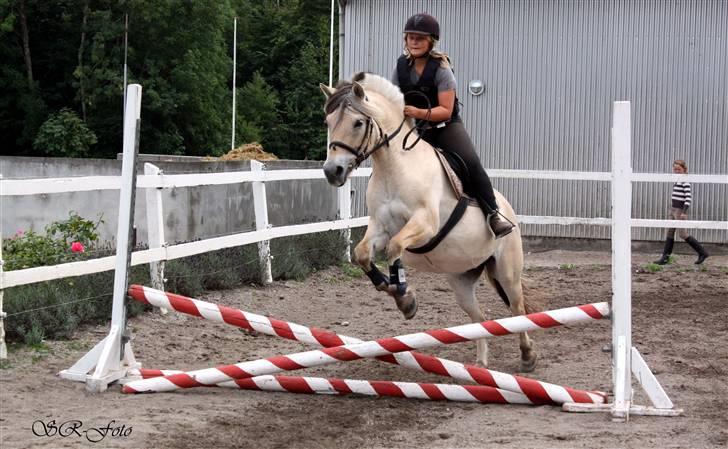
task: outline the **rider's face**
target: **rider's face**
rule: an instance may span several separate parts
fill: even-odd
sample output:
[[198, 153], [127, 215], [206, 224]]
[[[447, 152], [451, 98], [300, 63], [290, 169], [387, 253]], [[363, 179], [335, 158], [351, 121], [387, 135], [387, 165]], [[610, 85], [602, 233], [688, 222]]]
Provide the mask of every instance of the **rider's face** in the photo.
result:
[[410, 33], [406, 33], [406, 42], [407, 48], [412, 56], [416, 58], [424, 56], [430, 49], [430, 44], [429, 37], [425, 35]]

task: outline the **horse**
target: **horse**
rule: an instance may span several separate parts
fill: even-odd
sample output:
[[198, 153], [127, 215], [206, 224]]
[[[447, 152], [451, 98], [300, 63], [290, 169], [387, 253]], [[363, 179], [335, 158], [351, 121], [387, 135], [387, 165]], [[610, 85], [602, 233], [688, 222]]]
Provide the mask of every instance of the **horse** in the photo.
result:
[[[336, 187], [341, 187], [356, 168], [366, 159], [371, 159], [372, 171], [366, 194], [369, 219], [365, 234], [354, 250], [354, 259], [372, 281], [376, 288], [391, 295], [406, 319], [412, 318], [417, 310], [416, 293], [407, 286], [404, 265], [413, 267], [421, 271], [446, 274], [458, 304], [474, 323], [486, 320], [476, 300], [475, 288], [484, 270], [490, 283], [515, 316], [536, 310], [536, 306], [525, 298], [522, 284], [523, 256], [521, 237], [518, 226], [507, 236], [496, 240], [480, 208], [470, 203], [461, 212], [461, 219], [453, 227], [449, 216], [460, 204], [442, 163], [431, 145], [420, 139], [406, 149], [406, 142], [414, 140], [415, 122], [404, 116], [404, 97], [399, 88], [383, 77], [369, 73], [358, 73], [350, 81], [342, 81], [334, 88], [321, 84], [320, 88], [326, 96], [325, 119], [330, 135], [330, 143], [323, 169], [327, 182]], [[530, 372], [535, 368], [537, 357], [532, 340], [525, 332], [520, 334], [521, 372]], [[505, 197], [496, 191], [496, 198], [501, 214], [517, 225], [516, 215]], [[373, 262], [376, 252], [384, 251], [391, 271], [388, 279]], [[488, 350], [486, 340], [477, 340], [477, 364], [488, 366]], [[446, 225], [453, 229], [443, 237], [437, 233]], [[427, 246], [428, 252], [416, 251]]]

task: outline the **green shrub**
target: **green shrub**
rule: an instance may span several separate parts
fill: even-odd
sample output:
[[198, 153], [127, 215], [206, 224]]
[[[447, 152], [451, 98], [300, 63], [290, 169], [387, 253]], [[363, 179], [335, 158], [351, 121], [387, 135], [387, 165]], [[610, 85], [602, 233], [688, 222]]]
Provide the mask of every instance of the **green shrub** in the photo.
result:
[[90, 147], [97, 142], [97, 137], [77, 115], [71, 109], [63, 108], [59, 112], [51, 114], [47, 120], [42, 124], [33, 143], [33, 148], [37, 151], [50, 156], [69, 157], [74, 158], [87, 156]]
[[[110, 319], [112, 306], [114, 271], [87, 275], [9, 288], [5, 292], [5, 309], [8, 314], [5, 324], [8, 342], [18, 341], [28, 344], [38, 344], [45, 339], [67, 339], [79, 325], [105, 323]], [[196, 298], [205, 290], [226, 289], [260, 281], [260, 266], [257, 243], [169, 261], [165, 265], [165, 290]], [[328, 266], [341, 264], [344, 242], [338, 231], [276, 239], [271, 242], [272, 270], [274, 279], [301, 279], [313, 272]], [[91, 229], [87, 226], [51, 226], [58, 234], [55, 240], [63, 240], [62, 235], [71, 235], [75, 238], [80, 238]], [[131, 267], [129, 282], [144, 285], [150, 285], [148, 265]], [[127, 316], [132, 317], [148, 307], [133, 300], [127, 302]]]
[[[5, 260], [4, 270], [9, 271], [48, 265], [53, 265], [85, 259], [98, 240], [97, 229], [103, 221], [100, 216], [97, 221], [86, 220], [74, 211], [70, 211], [68, 220], [56, 221], [46, 226], [44, 235], [31, 231], [20, 231], [12, 238], [3, 239], [3, 256]], [[80, 252], [72, 252], [72, 245], [77, 242], [85, 249]]]

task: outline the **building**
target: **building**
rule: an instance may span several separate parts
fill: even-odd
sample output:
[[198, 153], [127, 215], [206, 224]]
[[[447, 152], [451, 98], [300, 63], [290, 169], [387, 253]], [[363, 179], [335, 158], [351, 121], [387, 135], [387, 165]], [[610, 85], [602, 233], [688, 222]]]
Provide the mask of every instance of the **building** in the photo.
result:
[[[611, 102], [624, 99], [632, 102], [633, 132], [633, 168], [635, 172], [670, 173], [673, 159], [686, 159], [691, 173], [728, 174], [728, 0], [535, 0], [431, 1], [339, 0], [340, 76], [364, 70], [390, 77], [402, 48], [402, 28], [409, 15], [428, 11], [439, 19], [442, 29], [439, 47], [451, 56], [458, 81], [458, 96], [463, 105], [462, 114], [486, 168], [580, 171], [609, 171], [610, 152], [609, 145]], [[495, 187], [505, 193], [519, 214], [597, 217], [610, 217], [609, 183], [590, 181], [494, 180]], [[671, 185], [667, 183], [637, 183], [633, 184], [633, 218], [666, 218]], [[693, 184], [694, 205], [690, 218], [700, 220], [726, 220], [728, 216], [728, 185]], [[524, 235], [541, 236], [610, 238], [609, 227], [586, 226], [524, 225]], [[726, 243], [728, 231], [698, 230], [692, 233], [701, 241]], [[635, 240], [662, 240], [663, 229], [634, 229]], [[363, 189], [358, 188], [355, 210], [365, 215]], [[482, 82], [482, 94], [469, 93], [469, 83]]]

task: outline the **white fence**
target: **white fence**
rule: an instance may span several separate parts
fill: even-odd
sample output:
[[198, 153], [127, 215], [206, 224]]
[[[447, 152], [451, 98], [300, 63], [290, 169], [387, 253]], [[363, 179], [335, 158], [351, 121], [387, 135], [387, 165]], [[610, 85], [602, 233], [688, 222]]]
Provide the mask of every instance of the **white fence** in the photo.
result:
[[[145, 165], [145, 175], [136, 177], [136, 187], [146, 189], [147, 212], [150, 248], [131, 254], [130, 265], [152, 264], [152, 276], [156, 288], [162, 288], [160, 262], [253, 243], [259, 243], [263, 281], [270, 282], [270, 254], [267, 243], [275, 238], [335, 230], [344, 230], [367, 225], [368, 217], [350, 217], [351, 199], [349, 182], [339, 189], [338, 202], [339, 216], [338, 220], [288, 226], [272, 227], [268, 224], [265, 183], [307, 179], [325, 179], [321, 170], [288, 170], [266, 171], [263, 163], [253, 163], [251, 171], [204, 174], [165, 175], [150, 164]], [[612, 172], [584, 172], [489, 170], [490, 177], [510, 178], [612, 181], [612, 217], [518, 216], [520, 223], [571, 225], [582, 224], [612, 226], [614, 311], [613, 322], [615, 365], [615, 406], [629, 414], [631, 391], [630, 374], [631, 320], [630, 236], [632, 227], [667, 227], [728, 230], [728, 221], [688, 221], [631, 219], [631, 182], [682, 182], [728, 184], [728, 175], [678, 175], [635, 173], [631, 170], [630, 115], [629, 102], [616, 102], [615, 106], [612, 141]], [[162, 208], [160, 190], [178, 187], [230, 184], [253, 182], [256, 230], [169, 246], [165, 241], [161, 224]], [[18, 180], [0, 180], [0, 196], [34, 195], [109, 189], [121, 190], [121, 204], [125, 203], [124, 196], [134, 191], [133, 185], [125, 187], [125, 182], [134, 177], [133, 164], [127, 162], [130, 143], [125, 140], [125, 162], [121, 176], [88, 177]], [[67, 277], [118, 269], [120, 257], [112, 256], [84, 261], [5, 272], [0, 263], [0, 313], [2, 313], [2, 291], [7, 288]], [[124, 219], [130, 220], [128, 208], [125, 215], [120, 214], [118, 239], [125, 231]], [[353, 173], [354, 178], [371, 176], [371, 168], [360, 168]], [[98, 361], [104, 341], [86, 355]], [[140, 87], [138, 93], [127, 98], [131, 102], [141, 97]], [[133, 132], [133, 124], [125, 123], [125, 133]], [[117, 295], [115, 286], [115, 315], [119, 315]], [[636, 365], [649, 369], [635, 359], [632, 368]], [[121, 330], [112, 331], [116, 339]], [[652, 400], [657, 405], [660, 401], [657, 397]]]

